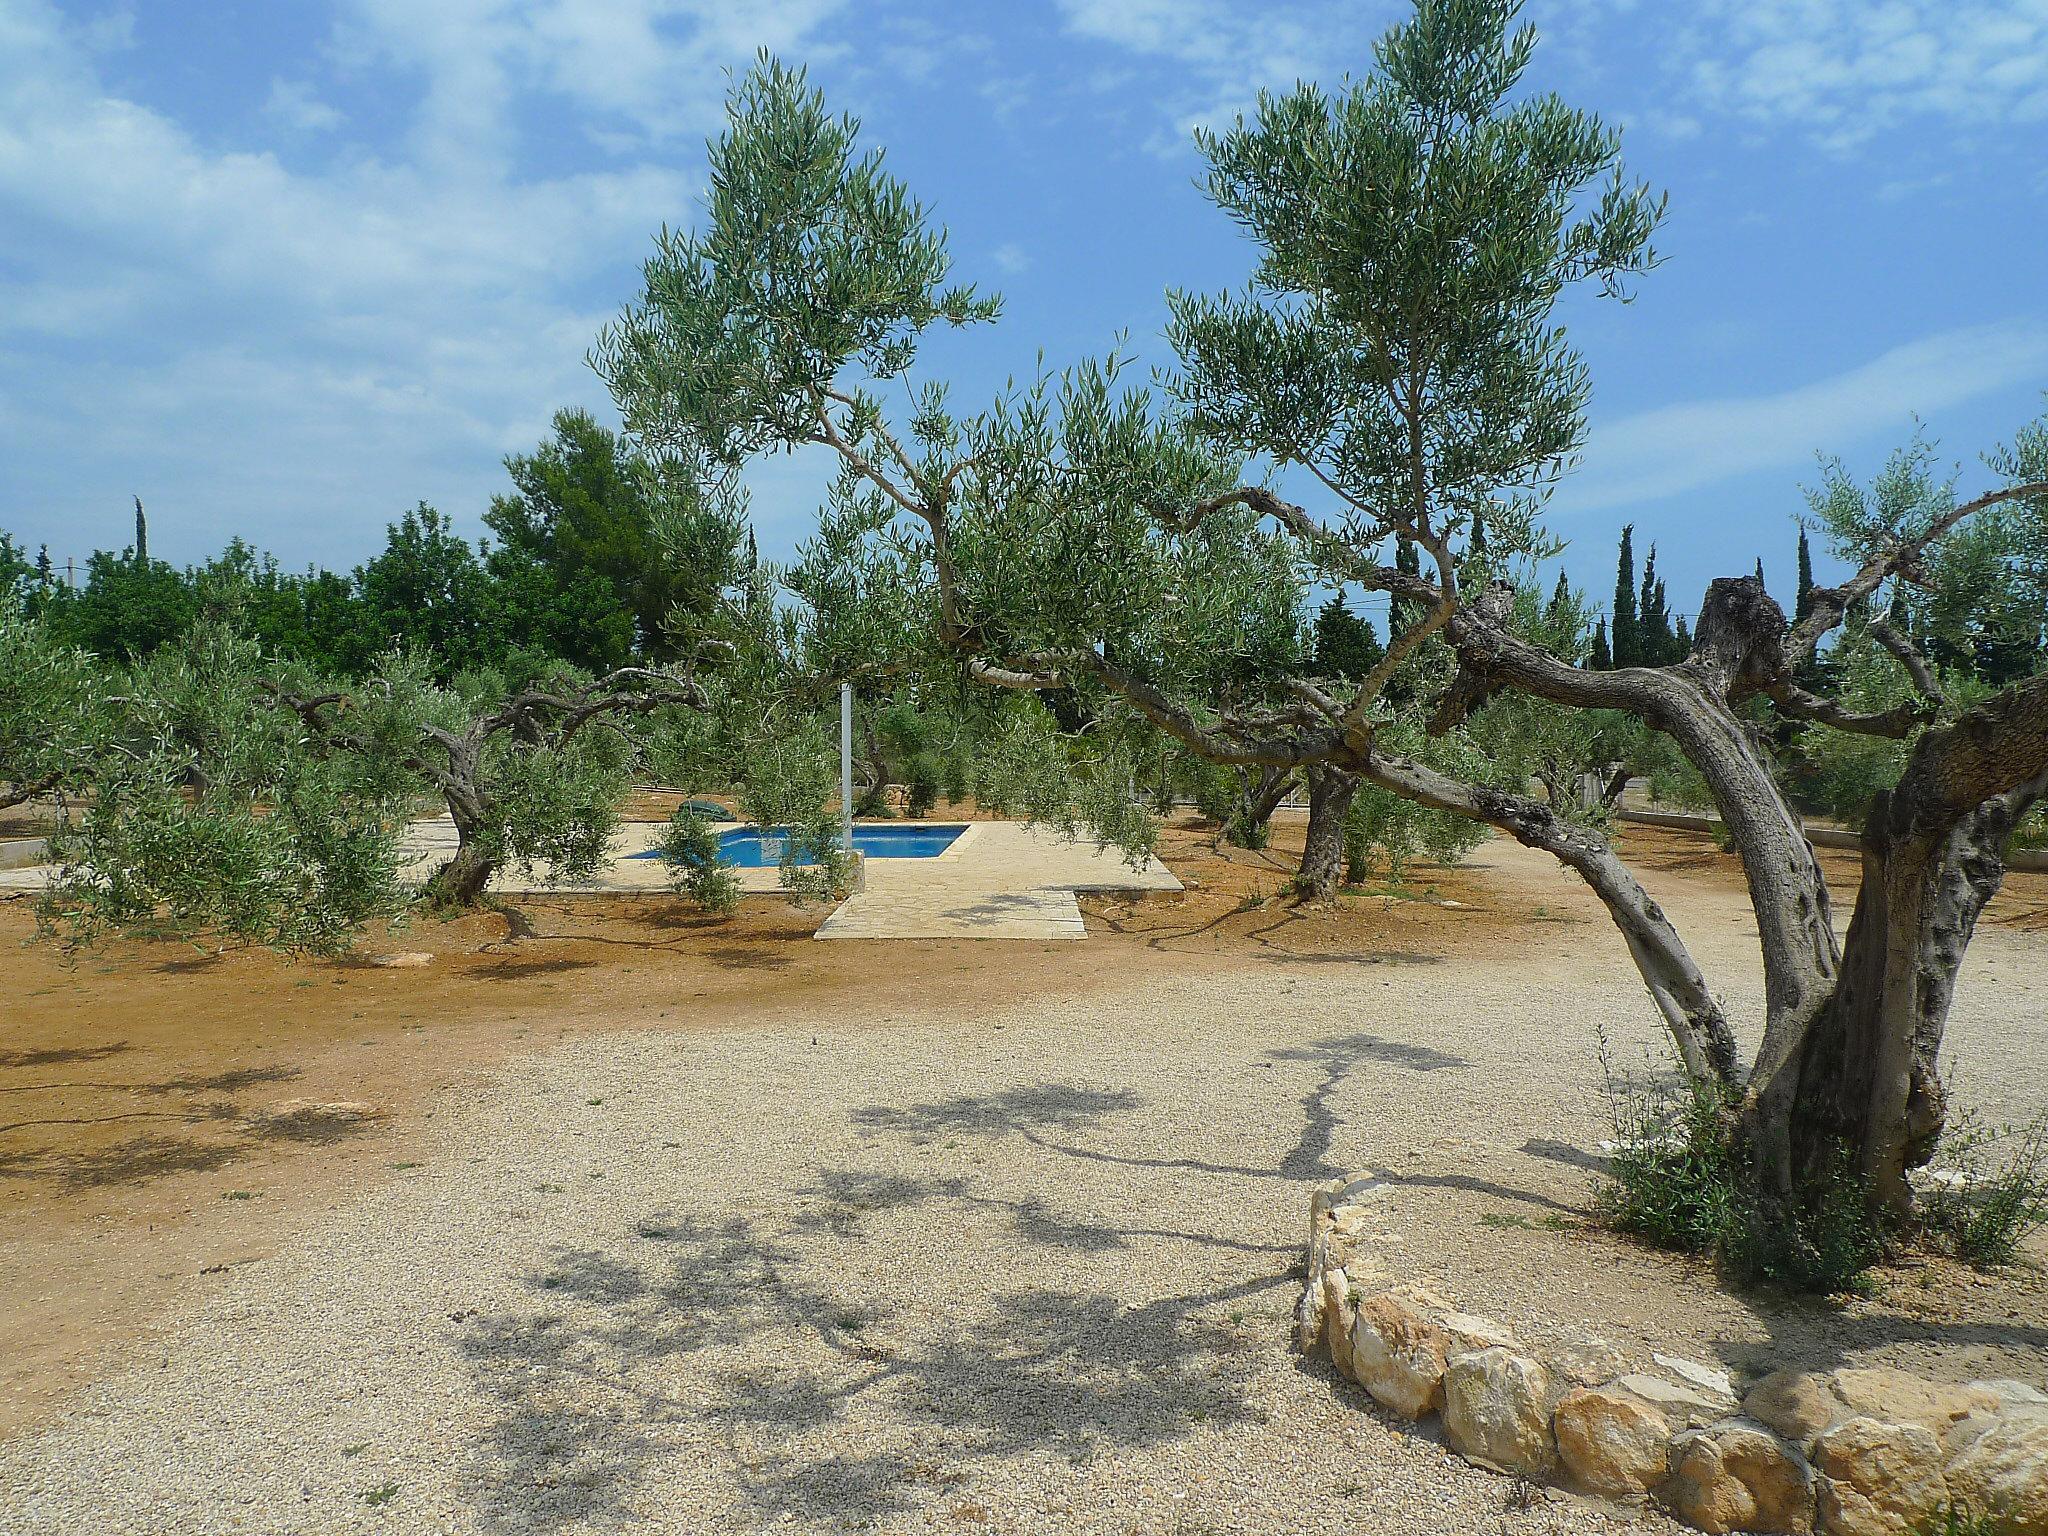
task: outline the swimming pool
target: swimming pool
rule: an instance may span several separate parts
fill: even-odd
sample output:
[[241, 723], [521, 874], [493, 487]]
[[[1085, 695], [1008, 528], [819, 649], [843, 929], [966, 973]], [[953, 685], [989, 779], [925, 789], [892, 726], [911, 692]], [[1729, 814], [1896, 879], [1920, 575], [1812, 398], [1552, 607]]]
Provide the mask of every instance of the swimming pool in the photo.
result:
[[[856, 824], [853, 829], [854, 848], [868, 858], [934, 858], [951, 846], [967, 828], [961, 824], [906, 823], [902, 824]], [[727, 830], [719, 838], [721, 863], [737, 868], [767, 868], [779, 866], [788, 829], [784, 827], [758, 828], [744, 827]], [[631, 857], [654, 858], [662, 856], [658, 848]]]

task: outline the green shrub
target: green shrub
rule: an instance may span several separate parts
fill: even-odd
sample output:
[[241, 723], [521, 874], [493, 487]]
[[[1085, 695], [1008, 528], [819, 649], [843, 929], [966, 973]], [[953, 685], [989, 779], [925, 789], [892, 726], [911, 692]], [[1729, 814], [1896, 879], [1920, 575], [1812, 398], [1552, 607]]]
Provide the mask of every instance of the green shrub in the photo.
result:
[[1869, 1270], [1883, 1256], [1883, 1232], [1874, 1219], [1846, 1147], [1823, 1164], [1823, 1171], [1802, 1190], [1790, 1211], [1759, 1201], [1746, 1185], [1735, 1223], [1722, 1244], [1722, 1256], [1733, 1272], [1743, 1279], [1774, 1282], [1818, 1294], [1869, 1293]]
[[1609, 1224], [1662, 1248], [1703, 1254], [1717, 1250], [1737, 1224], [1746, 1169], [1723, 1123], [1722, 1106], [1710, 1092], [1696, 1088], [1682, 1094], [1667, 1089], [1618, 1087], [1610, 1075], [1610, 1106], [1617, 1146], [1612, 1158], [1608, 1183], [1597, 1195], [1598, 1208]]
[[839, 820], [829, 809], [821, 809], [789, 826], [779, 862], [779, 882], [800, 900], [838, 901], [851, 892], [855, 867], [853, 852], [844, 844]]
[[719, 840], [707, 819], [687, 805], [673, 814], [659, 846], [667, 862], [671, 887], [709, 913], [728, 914], [738, 907], [741, 892], [736, 874], [720, 858]]
[[[1967, 1111], [1957, 1117], [1941, 1140], [1942, 1162], [1959, 1177], [1952, 1183], [1938, 1186], [1921, 1197], [1920, 1210], [1928, 1228], [1949, 1241], [1958, 1257], [1979, 1269], [2011, 1264], [2029, 1233], [2048, 1222], [2048, 1114], [2021, 1127], [1984, 1125]], [[2012, 1142], [2012, 1151], [1997, 1168], [1987, 1169], [1987, 1150], [2003, 1142]]]
[[1270, 822], [1254, 820], [1246, 814], [1246, 809], [1241, 799], [1223, 821], [1223, 836], [1226, 841], [1252, 851], [1263, 851], [1270, 842]]
[[1667, 1075], [1638, 1085], [1620, 1082], [1601, 1043], [1616, 1143], [1607, 1181], [1595, 1198], [1605, 1223], [1667, 1250], [1714, 1255], [1740, 1280], [1773, 1282], [1820, 1294], [1863, 1291], [1868, 1271], [1882, 1254], [1882, 1239], [1845, 1154], [1831, 1161], [1790, 1206], [1761, 1198], [1749, 1153], [1724, 1103], [1710, 1090]]
[[932, 754], [922, 753], [913, 758], [907, 768], [905, 814], [912, 819], [922, 819], [928, 816], [936, 805], [941, 791], [942, 762]]

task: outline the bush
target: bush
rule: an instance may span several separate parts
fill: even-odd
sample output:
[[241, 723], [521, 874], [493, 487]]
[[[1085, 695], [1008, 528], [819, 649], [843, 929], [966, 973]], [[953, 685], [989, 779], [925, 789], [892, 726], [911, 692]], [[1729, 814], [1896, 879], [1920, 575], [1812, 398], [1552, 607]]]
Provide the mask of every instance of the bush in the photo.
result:
[[1818, 1294], [1869, 1293], [1869, 1269], [1882, 1257], [1884, 1234], [1872, 1216], [1846, 1147], [1824, 1165], [1824, 1172], [1799, 1193], [1797, 1203], [1788, 1211], [1761, 1202], [1746, 1181], [1736, 1224], [1722, 1244], [1722, 1256], [1732, 1270], [1743, 1279], [1774, 1282]]
[[1711, 1090], [1668, 1075], [1635, 1085], [1618, 1080], [1603, 1040], [1602, 1056], [1616, 1141], [1607, 1183], [1595, 1197], [1605, 1223], [1665, 1249], [1716, 1256], [1739, 1280], [1774, 1282], [1825, 1295], [1866, 1289], [1868, 1270], [1882, 1254], [1882, 1234], [1874, 1222], [1845, 1155], [1832, 1161], [1789, 1208], [1761, 1197], [1750, 1156], [1723, 1101]]
[[921, 753], [912, 759], [907, 769], [905, 814], [912, 819], [922, 819], [930, 815], [937, 803], [941, 791], [942, 763], [931, 754]]
[[1609, 1073], [1609, 1098], [1617, 1145], [1610, 1167], [1610, 1182], [1597, 1194], [1598, 1209], [1610, 1225], [1664, 1248], [1693, 1253], [1715, 1252], [1737, 1225], [1744, 1169], [1723, 1123], [1722, 1105], [1711, 1092], [1694, 1087], [1681, 1095], [1670, 1089], [1620, 1087]]
[[801, 900], [840, 900], [851, 891], [855, 866], [852, 851], [844, 845], [839, 819], [827, 809], [821, 808], [813, 814], [791, 824], [783, 844], [779, 867], [779, 883]]
[[[1921, 1210], [1929, 1229], [1950, 1242], [1957, 1257], [1981, 1269], [2011, 1264], [2027, 1235], [2048, 1222], [2048, 1114], [2020, 1127], [1987, 1127], [1967, 1112], [1957, 1117], [1941, 1141], [1941, 1155], [1952, 1180], [1938, 1185], [1922, 1197]], [[1999, 1168], [1987, 1170], [1987, 1150], [2009, 1140], [2013, 1149]]]
[[695, 809], [686, 805], [673, 815], [659, 847], [668, 864], [671, 887], [707, 912], [724, 915], [737, 909], [741, 892], [736, 874], [721, 861], [719, 841], [709, 822]]

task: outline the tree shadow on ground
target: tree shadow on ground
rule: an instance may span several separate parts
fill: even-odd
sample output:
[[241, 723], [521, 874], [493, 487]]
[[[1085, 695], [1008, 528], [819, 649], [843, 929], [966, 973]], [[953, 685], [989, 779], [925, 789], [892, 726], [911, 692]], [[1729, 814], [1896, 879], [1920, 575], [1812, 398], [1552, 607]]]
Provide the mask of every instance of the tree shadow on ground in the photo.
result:
[[[800, 1526], [903, 1514], [942, 1491], [975, 1464], [1029, 1452], [1082, 1462], [1100, 1452], [1143, 1447], [1257, 1415], [1243, 1388], [1252, 1364], [1244, 1334], [1199, 1309], [1288, 1283], [1282, 1272], [1132, 1306], [1109, 1293], [1046, 1288], [1017, 1290], [957, 1317], [939, 1309], [901, 1318], [839, 1293], [819, 1237], [839, 1223], [653, 1218], [609, 1250], [566, 1249], [528, 1280], [534, 1307], [469, 1322], [458, 1342], [474, 1377], [498, 1410], [479, 1452], [486, 1526], [524, 1529], [631, 1523], [648, 1480], [683, 1466], [707, 1472], [760, 1519], [782, 1518]], [[867, 1213], [962, 1196], [956, 1181], [829, 1174], [808, 1194]], [[1017, 1231], [1060, 1246], [1129, 1240], [1132, 1235], [1050, 1217], [1043, 1209], [1018, 1211]]]
[[[1259, 1416], [1247, 1384], [1264, 1344], [1218, 1309], [1291, 1284], [1298, 1245], [1239, 1239], [1162, 1219], [1146, 1206], [1128, 1224], [1072, 1213], [1047, 1196], [1005, 1197], [975, 1175], [925, 1175], [837, 1166], [818, 1170], [769, 1208], [714, 1221], [656, 1211], [604, 1250], [564, 1249], [527, 1281], [532, 1305], [468, 1323], [457, 1340], [479, 1387], [497, 1409], [477, 1455], [482, 1517], [491, 1528], [630, 1524], [650, 1479], [710, 1480], [712, 1500], [735, 1496], [756, 1515], [808, 1527], [850, 1520], [886, 1522], [940, 1498], [974, 1466], [1026, 1454], [1083, 1462]], [[1014, 1138], [1057, 1159], [1290, 1182], [1334, 1176], [1335, 1090], [1363, 1064], [1410, 1074], [1464, 1069], [1470, 1063], [1446, 1051], [1356, 1032], [1284, 1047], [1248, 1066], [1307, 1071], [1300, 1134], [1268, 1164], [1132, 1154], [1089, 1143], [1144, 1102], [1131, 1090], [1045, 1082], [906, 1105], [869, 1105], [850, 1116], [863, 1135], [921, 1144]], [[1132, 1303], [1112, 1291], [1025, 1284], [990, 1297], [936, 1262], [934, 1285], [961, 1288], [971, 1304], [894, 1313], [862, 1298], [859, 1277], [890, 1250], [890, 1231], [913, 1207], [959, 1215], [956, 1231], [986, 1230], [991, 1215], [1021, 1255], [1044, 1254], [1046, 1267], [1157, 1243], [1214, 1254], [1234, 1277]]]
[[[0, 1135], [62, 1134], [60, 1145], [0, 1146], [0, 1179], [45, 1180], [76, 1190], [142, 1183], [175, 1174], [216, 1171], [272, 1143], [331, 1145], [368, 1129], [379, 1116], [357, 1104], [295, 1101], [271, 1110], [251, 1110], [228, 1098], [255, 1087], [291, 1082], [303, 1075], [297, 1067], [265, 1066], [139, 1082], [66, 1080], [0, 1086], [0, 1094], [25, 1096], [0, 1100], [9, 1105], [34, 1104], [38, 1093], [90, 1094], [93, 1100], [77, 1114], [55, 1109], [0, 1123]], [[79, 1134], [140, 1121], [157, 1122], [159, 1128], [107, 1145], [76, 1145]], [[134, 1104], [139, 1097], [148, 1107], [105, 1109], [105, 1104]], [[169, 1134], [170, 1127], [188, 1128], [191, 1134]]]
[[0, 1051], [0, 1070], [10, 1070], [98, 1061], [134, 1049], [128, 1042], [122, 1041], [93, 1046], [70, 1047]]
[[1271, 1167], [1119, 1153], [1078, 1144], [1069, 1133], [1095, 1128], [1105, 1117], [1137, 1106], [1137, 1096], [1125, 1090], [1099, 1090], [1051, 1083], [902, 1107], [874, 1106], [854, 1112], [854, 1122], [871, 1133], [889, 1132], [927, 1141], [942, 1135], [1014, 1135], [1039, 1148], [1084, 1161], [1293, 1181], [1339, 1177], [1351, 1171], [1329, 1161], [1339, 1118], [1329, 1104], [1333, 1093], [1362, 1062], [1418, 1073], [1463, 1069], [1471, 1065], [1467, 1059], [1432, 1048], [1358, 1032], [1277, 1049], [1262, 1058], [1262, 1064], [1305, 1063], [1322, 1070], [1300, 1099], [1304, 1125], [1296, 1141]]

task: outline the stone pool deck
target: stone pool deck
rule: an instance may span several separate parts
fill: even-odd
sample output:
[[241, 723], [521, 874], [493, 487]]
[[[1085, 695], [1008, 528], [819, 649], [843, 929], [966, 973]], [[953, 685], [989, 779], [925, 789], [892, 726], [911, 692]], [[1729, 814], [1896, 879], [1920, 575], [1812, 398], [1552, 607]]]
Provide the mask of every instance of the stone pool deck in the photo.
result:
[[1065, 841], [1051, 831], [1011, 821], [968, 822], [960, 838], [939, 857], [922, 859], [870, 859], [864, 862], [864, 887], [846, 900], [817, 930], [819, 939], [980, 938], [1044, 940], [1085, 938], [1085, 929], [1074, 893], [1086, 890], [1179, 891], [1179, 880], [1154, 858], [1135, 870], [1114, 851], [1098, 852], [1090, 841]]
[[[1090, 841], [1066, 841], [1050, 830], [1006, 821], [972, 821], [945, 852], [929, 858], [870, 858], [864, 861], [863, 886], [828, 917], [815, 935], [821, 939], [943, 938], [1078, 939], [1086, 936], [1075, 892], [1096, 890], [1179, 891], [1179, 880], [1154, 858], [1134, 870], [1116, 851], [1097, 851]], [[664, 827], [659, 823], [626, 823], [619, 831], [610, 863], [588, 882], [556, 882], [544, 867], [530, 876], [505, 875], [491, 883], [493, 892], [506, 896], [590, 892], [655, 895], [668, 892], [666, 865], [658, 859], [632, 857], [656, 846]], [[453, 825], [444, 819], [414, 823], [406, 839], [412, 870], [422, 877], [454, 848]], [[743, 890], [753, 894], [780, 891], [777, 869], [735, 869]], [[737, 824], [718, 824], [721, 833]]]

